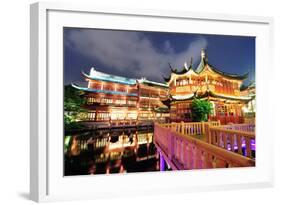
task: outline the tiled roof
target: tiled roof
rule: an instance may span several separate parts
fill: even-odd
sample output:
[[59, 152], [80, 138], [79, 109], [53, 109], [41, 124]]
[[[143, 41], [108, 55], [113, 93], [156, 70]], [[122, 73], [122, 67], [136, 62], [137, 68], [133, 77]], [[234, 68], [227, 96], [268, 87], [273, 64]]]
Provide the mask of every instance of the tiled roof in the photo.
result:
[[98, 71], [93, 68], [91, 68], [90, 73], [90, 75], [86, 74], [87, 73], [82, 72], [84, 76], [88, 78], [88, 79], [99, 80], [109, 82], [113, 82], [128, 85], [135, 85], [136, 83], [136, 79], [129, 78], [113, 75], [108, 74]]
[[72, 84], [73, 87], [79, 90], [85, 91], [86, 92], [101, 93], [116, 95], [123, 95], [136, 97], [139, 95], [136, 93], [130, 93], [117, 91], [103, 90], [96, 89], [90, 88], [81, 87], [74, 84]]

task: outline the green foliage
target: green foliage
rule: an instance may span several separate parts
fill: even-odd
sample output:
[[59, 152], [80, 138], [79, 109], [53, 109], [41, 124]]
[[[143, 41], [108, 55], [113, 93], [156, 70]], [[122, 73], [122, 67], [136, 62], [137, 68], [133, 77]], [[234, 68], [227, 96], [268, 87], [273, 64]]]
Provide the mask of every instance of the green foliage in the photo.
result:
[[66, 85], [64, 89], [64, 110], [66, 111], [77, 112], [81, 111], [82, 108], [80, 107], [85, 103], [85, 99], [80, 95], [84, 94], [80, 91], [74, 88], [70, 85]]
[[196, 122], [206, 121], [208, 120], [208, 116], [211, 112], [213, 108], [212, 109], [212, 104], [206, 100], [195, 99], [192, 101], [191, 108], [192, 120]]
[[83, 93], [80, 91], [74, 88], [70, 85], [68, 85], [64, 87], [64, 119], [65, 129], [68, 130], [77, 129], [81, 128], [81, 124], [80, 126], [77, 122], [79, 120], [79, 116], [81, 116], [81, 112], [82, 113], [86, 111], [82, 108], [82, 106], [85, 102], [85, 100], [82, 96]]

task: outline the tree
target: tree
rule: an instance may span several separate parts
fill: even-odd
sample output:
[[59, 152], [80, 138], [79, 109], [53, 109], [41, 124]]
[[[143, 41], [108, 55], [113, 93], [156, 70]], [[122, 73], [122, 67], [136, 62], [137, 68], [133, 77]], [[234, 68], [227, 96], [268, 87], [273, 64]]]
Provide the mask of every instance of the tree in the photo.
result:
[[80, 91], [74, 88], [70, 85], [66, 85], [64, 88], [64, 121], [65, 129], [68, 130], [81, 128], [81, 127], [77, 122], [78, 119], [79, 121], [79, 116], [80, 114], [86, 111], [82, 108], [82, 106], [85, 102], [85, 99], [80, 95], [84, 94]]
[[191, 110], [192, 120], [196, 122], [206, 121], [208, 120], [208, 116], [211, 112], [213, 108], [212, 109], [212, 104], [206, 100], [194, 99], [192, 102], [191, 106]]

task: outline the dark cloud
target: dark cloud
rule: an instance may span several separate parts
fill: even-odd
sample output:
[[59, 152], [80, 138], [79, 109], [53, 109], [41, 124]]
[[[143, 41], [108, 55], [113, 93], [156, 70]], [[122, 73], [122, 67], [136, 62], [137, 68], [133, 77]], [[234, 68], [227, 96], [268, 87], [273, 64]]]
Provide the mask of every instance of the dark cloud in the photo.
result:
[[[76, 29], [71, 31], [66, 35], [65, 44], [68, 49], [74, 50], [84, 57], [90, 58], [92, 62], [97, 62], [91, 66], [101, 65], [102, 67], [96, 67], [96, 69], [101, 71], [108, 70], [108, 68], [115, 69], [115, 73], [120, 73], [125, 76], [129, 77], [133, 76], [138, 78], [145, 77], [149, 79], [161, 82], [162, 80], [162, 74], [168, 74], [167, 64], [170, 62], [177, 67], [181, 67], [185, 61], [189, 61], [192, 56], [194, 61], [198, 61], [200, 57], [200, 50], [207, 47], [208, 42], [203, 36], [199, 36], [189, 43], [185, 48], [178, 52], [175, 52], [175, 49], [169, 39], [165, 40], [159, 45], [154, 45], [152, 40], [146, 36], [143, 32], [111, 31], [109, 30]], [[159, 49], [160, 46], [164, 49]]]

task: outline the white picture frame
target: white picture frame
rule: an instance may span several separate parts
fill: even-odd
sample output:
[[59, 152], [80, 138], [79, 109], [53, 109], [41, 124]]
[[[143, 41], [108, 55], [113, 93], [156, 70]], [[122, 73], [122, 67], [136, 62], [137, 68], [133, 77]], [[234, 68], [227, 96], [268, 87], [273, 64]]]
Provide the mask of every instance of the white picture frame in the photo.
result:
[[[31, 118], [30, 137], [30, 198], [38, 202], [45, 201], [79, 199], [85, 198], [90, 199], [119, 196], [149, 194], [178, 193], [196, 191], [259, 187], [267, 187], [273, 185], [273, 152], [271, 148], [273, 143], [273, 133], [269, 119], [272, 109], [268, 96], [274, 93], [270, 83], [270, 78], [275, 69], [272, 65], [273, 30], [273, 19], [269, 17], [245, 16], [205, 13], [147, 10], [116, 8], [98, 8], [93, 4], [44, 3], [31, 4], [30, 26], [30, 62], [31, 70], [30, 75], [31, 79], [30, 86], [30, 114]], [[63, 117], [62, 90], [63, 71], [62, 56], [62, 30], [63, 26], [135, 30], [169, 31], [216, 34], [256, 36], [256, 73], [257, 95], [257, 155], [256, 168], [242, 168], [182, 171], [159, 173], [141, 173], [120, 175], [64, 177], [62, 172], [63, 164], [63, 146], [62, 121]], [[264, 67], [272, 67], [270, 75]], [[187, 28], [181, 25], [194, 25]], [[262, 82], [267, 82], [266, 87]], [[153, 180], [154, 183], [147, 184]]]

